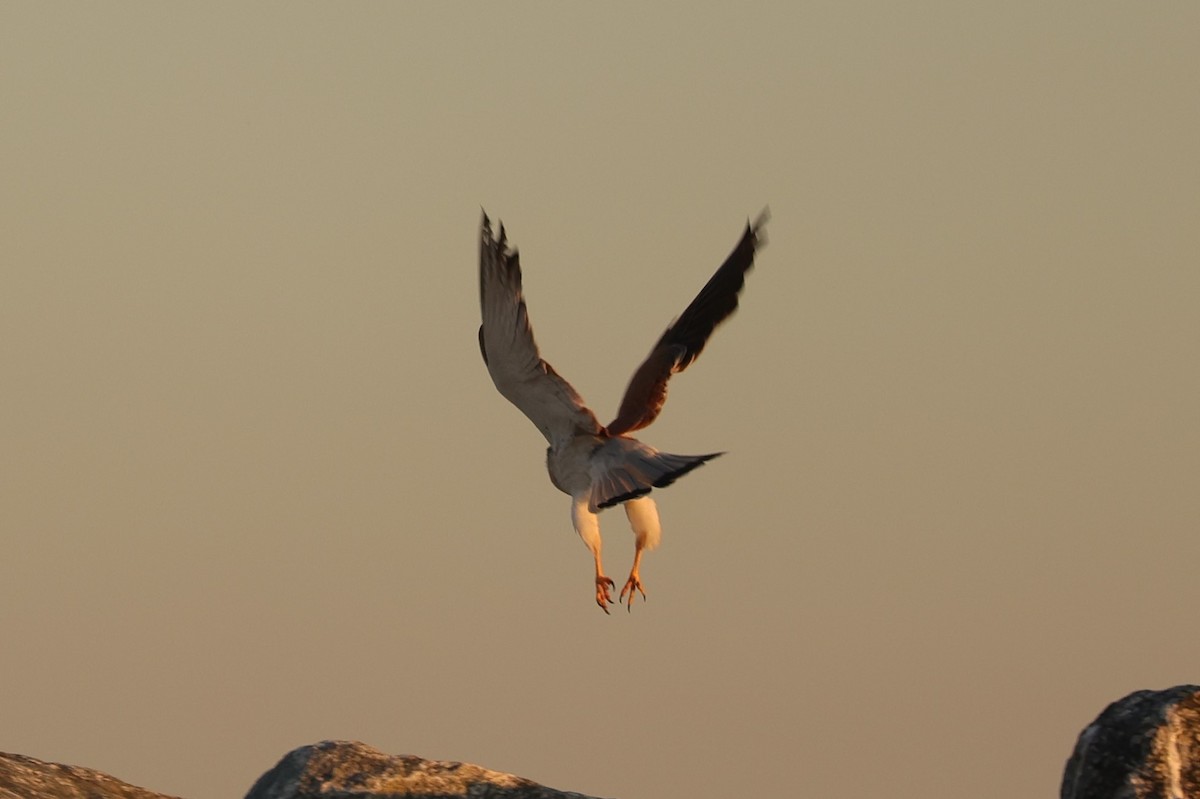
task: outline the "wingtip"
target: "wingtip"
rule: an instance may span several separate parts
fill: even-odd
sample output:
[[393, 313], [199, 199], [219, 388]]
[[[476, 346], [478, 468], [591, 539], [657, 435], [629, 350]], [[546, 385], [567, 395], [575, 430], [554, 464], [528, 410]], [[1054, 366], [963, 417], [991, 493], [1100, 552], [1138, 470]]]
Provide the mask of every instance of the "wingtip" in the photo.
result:
[[771, 213], [769, 205], [766, 205], [752, 223], [750, 224], [751, 230], [756, 232], [766, 224], [771, 218]]
[[765, 206], [756, 218], [752, 222], [748, 222], [747, 229], [747, 235], [752, 237], [755, 249], [765, 246], [768, 242], [765, 226], [770, 219], [771, 215], [769, 206]]
[[480, 232], [481, 238], [488, 241], [492, 241], [493, 235], [492, 224], [490, 218], [481, 205], [481, 217]]
[[502, 221], [497, 219], [495, 232], [491, 221], [485, 210], [481, 206], [482, 218], [480, 234], [483, 247], [514, 264], [519, 264], [519, 256], [517, 248], [508, 246], [506, 235], [506, 230]]
[[503, 221], [497, 220], [498, 230], [494, 232], [491, 220], [485, 209], [481, 206], [481, 235], [487, 240], [495, 243], [502, 253], [506, 251], [506, 233]]

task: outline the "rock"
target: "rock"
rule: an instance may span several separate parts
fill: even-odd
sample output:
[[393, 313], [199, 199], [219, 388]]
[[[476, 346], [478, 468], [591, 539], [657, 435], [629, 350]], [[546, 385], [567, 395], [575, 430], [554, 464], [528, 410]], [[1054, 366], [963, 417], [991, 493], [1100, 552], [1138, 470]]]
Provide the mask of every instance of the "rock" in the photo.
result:
[[155, 793], [123, 782], [103, 773], [91, 769], [46, 762], [22, 755], [0, 753], [0, 799], [179, 799], [163, 794]]
[[593, 799], [580, 794], [554, 790], [520, 777], [458, 762], [429, 760], [409, 755], [391, 756], [359, 742], [326, 741], [293, 750], [258, 780], [245, 799], [383, 799], [387, 797], [409, 797], [413, 799], [441, 799], [445, 797], [469, 797], [481, 799]]
[[1060, 794], [1061, 799], [1189, 799], [1200, 796], [1200, 685], [1182, 685], [1161, 691], [1137, 691], [1111, 704], [1080, 734], [1073, 753], [1067, 762]]

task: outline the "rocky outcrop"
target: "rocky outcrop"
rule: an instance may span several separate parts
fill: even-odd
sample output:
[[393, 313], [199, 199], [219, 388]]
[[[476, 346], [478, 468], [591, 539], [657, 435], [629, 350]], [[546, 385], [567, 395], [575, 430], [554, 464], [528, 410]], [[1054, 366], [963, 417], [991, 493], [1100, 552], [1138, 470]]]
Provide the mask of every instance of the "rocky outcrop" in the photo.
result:
[[[1082, 731], [1064, 771], [1060, 799], [1194, 799], [1200, 796], [1200, 686], [1184, 685], [1161, 691], [1138, 691], [1113, 703]], [[584, 795], [547, 788], [527, 779], [465, 763], [429, 760], [409, 755], [391, 756], [359, 742], [327, 741], [294, 749], [254, 784], [245, 799], [446, 799], [453, 796], [480, 799], [593, 799]], [[0, 753], [0, 799], [178, 799], [127, 784], [93, 769], [49, 763], [26, 756]]]
[[[391, 756], [359, 742], [327, 741], [294, 749], [255, 783], [245, 799], [389, 799], [396, 796], [411, 799], [442, 799], [446, 797], [470, 797], [474, 799], [594, 799], [581, 794], [554, 790], [517, 776], [459, 762], [430, 760], [410, 755]], [[45, 762], [28, 756], [0, 753], [0, 799], [179, 799], [127, 784], [106, 774], [90, 769]]]
[[1080, 734], [1073, 753], [1067, 762], [1060, 794], [1061, 799], [1188, 799], [1200, 796], [1200, 685], [1183, 685], [1160, 691], [1137, 691], [1111, 704]]
[[293, 750], [256, 782], [245, 799], [383, 799], [391, 797], [408, 797], [412, 799], [441, 799], [445, 797], [469, 797], [481, 799], [592, 799], [581, 794], [554, 790], [520, 777], [459, 762], [427, 760], [416, 756], [391, 756], [359, 742], [327, 741]]
[[178, 799], [167, 795], [156, 793], [127, 784], [108, 775], [91, 769], [46, 762], [22, 755], [0, 753], [0, 799]]

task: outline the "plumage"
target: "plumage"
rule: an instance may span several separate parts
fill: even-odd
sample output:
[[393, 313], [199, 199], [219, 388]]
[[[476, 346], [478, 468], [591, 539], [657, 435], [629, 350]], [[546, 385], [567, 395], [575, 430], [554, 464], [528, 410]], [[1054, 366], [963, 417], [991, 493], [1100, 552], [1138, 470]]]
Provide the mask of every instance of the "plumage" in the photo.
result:
[[497, 389], [532, 421], [551, 445], [564, 442], [578, 431], [599, 434], [602, 428], [598, 420], [572, 386], [564, 380], [541, 358], [534, 338], [522, 292], [522, 278], [518, 252], [507, 248], [503, 225], [496, 240], [492, 239], [490, 225], [485, 214], [480, 247], [480, 296], [483, 321], [479, 335], [483, 357]]
[[602, 573], [601, 544], [597, 514], [603, 509], [623, 503], [636, 538], [634, 565], [619, 598], [631, 608], [635, 591], [646, 597], [638, 570], [643, 552], [656, 546], [662, 534], [656, 507], [648, 492], [665, 486], [721, 454], [683, 455], [663, 453], [626, 434], [650, 425], [663, 409], [671, 376], [686, 369], [699, 355], [716, 327], [733, 313], [758, 248], [766, 241], [761, 232], [769, 216], [765, 210], [745, 231], [734, 250], [680, 316], [669, 325], [631, 379], [614, 421], [603, 427], [575, 389], [541, 357], [532, 330], [522, 290], [522, 274], [517, 250], [509, 248], [502, 223], [496, 235], [485, 213], [481, 225], [479, 274], [482, 323], [478, 335], [481, 354], [496, 388], [532, 421], [548, 442], [547, 467], [553, 485], [572, 497], [572, 524], [596, 559], [596, 601], [607, 614], [613, 582]]
[[763, 244], [760, 234], [770, 214], [765, 210], [753, 224], [748, 224], [743, 236], [731, 254], [680, 316], [668, 327], [630, 381], [616, 418], [606, 427], [611, 435], [619, 435], [646, 427], [659, 415], [666, 399], [668, 382], [671, 376], [685, 370], [700, 354], [715, 328], [735, 311], [738, 305], [738, 296], [744, 285], [745, 275], [753, 266], [756, 249]]

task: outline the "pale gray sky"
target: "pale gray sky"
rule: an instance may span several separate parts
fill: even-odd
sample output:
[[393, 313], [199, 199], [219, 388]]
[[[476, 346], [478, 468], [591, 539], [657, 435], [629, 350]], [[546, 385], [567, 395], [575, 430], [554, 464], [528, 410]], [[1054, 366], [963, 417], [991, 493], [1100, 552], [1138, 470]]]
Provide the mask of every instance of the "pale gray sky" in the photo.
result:
[[[355, 738], [390, 752], [465, 760], [599, 796], [848, 795], [1013, 797], [1054, 794], [1076, 734], [1108, 701], [1135, 689], [1198, 681], [1195, 563], [1200, 552], [1200, 54], [1197, 4], [879, 2], [812, 4], [6, 4], [1, 8], [0, 355], [0, 609], [0, 749], [87, 766], [188, 799], [239, 796], [289, 748], [325, 738]], [[482, 204], [521, 247], [530, 311], [545, 356], [607, 418], [637, 363], [767, 203], [774, 217], [738, 314], [718, 332], [643, 439], [665, 451], [730, 453], [658, 495], [665, 542], [643, 564], [649, 602], [606, 618], [593, 603], [590, 557], [570, 527], [569, 502], [545, 478], [542, 438], [492, 387], [477, 351], [476, 233]], [[633, 548], [623, 513], [602, 515], [608, 570], [623, 579]]]

